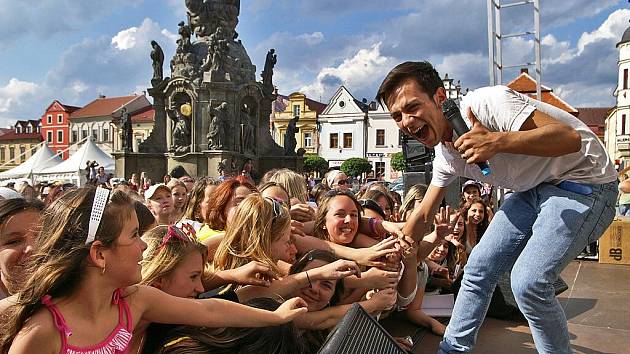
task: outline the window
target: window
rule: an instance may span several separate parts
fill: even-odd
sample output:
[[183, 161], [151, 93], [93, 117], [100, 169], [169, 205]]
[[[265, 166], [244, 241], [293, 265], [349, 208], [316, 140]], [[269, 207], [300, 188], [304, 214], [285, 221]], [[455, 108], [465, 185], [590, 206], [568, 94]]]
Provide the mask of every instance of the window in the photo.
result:
[[97, 128], [93, 128], [92, 131], [92, 137], [94, 141], [98, 141], [98, 130]]
[[9, 158], [10, 160], [14, 160], [15, 158], [15, 149], [14, 147], [10, 147], [9, 150]]
[[4, 162], [5, 158], [5, 150], [4, 148], [0, 148], [0, 161], [3, 162]]
[[404, 133], [400, 130], [398, 130], [398, 146], [401, 147], [403, 142], [404, 137]]
[[78, 138], [79, 132], [77, 130], [73, 130], [72, 133], [72, 134], [71, 138], [73, 143], [77, 142], [80, 139]]
[[32, 133], [32, 127], [29, 123], [29, 125], [27, 125], [26, 129], [26, 133]]
[[375, 162], [375, 177], [379, 178], [377, 177], [384, 176], [385, 174], [385, 162]]
[[627, 89], [628, 87], [628, 69], [624, 69], [623, 85], [623, 89]]
[[621, 123], [621, 134], [619, 135], [625, 135], [626, 133], [626, 114], [622, 114]]
[[36, 132], [39, 133], [41, 132], [41, 122], [39, 122], [36, 128]]
[[20, 146], [20, 161], [22, 161], [26, 158], [25, 153], [26, 153], [26, 149], [25, 146]]
[[58, 124], [62, 124], [63, 122], [63, 114], [58, 114], [57, 117], [57, 122]]
[[299, 117], [300, 115], [300, 105], [293, 105], [293, 116], [295, 117]]
[[87, 138], [88, 134], [88, 132], [87, 128], [83, 128], [82, 131], [82, 133], [81, 138], [83, 139]]
[[312, 133], [310, 132], [305, 132], [304, 135], [304, 147], [312, 147]]
[[47, 131], [47, 143], [53, 143], [53, 132], [51, 131]]
[[63, 158], [63, 151], [61, 150], [57, 150], [56, 154], [61, 157]]
[[330, 148], [338, 148], [339, 146], [338, 137], [338, 133], [331, 133], [330, 136]]
[[352, 133], [344, 133], [343, 136], [343, 147], [346, 148], [352, 148]]
[[63, 130], [58, 130], [57, 133], [57, 142], [59, 143], [63, 143]]
[[52, 124], [52, 115], [47, 115], [47, 124]]
[[109, 141], [109, 131], [107, 127], [103, 128], [103, 141]]
[[385, 144], [385, 130], [383, 129], [377, 129], [376, 132], [376, 146], [384, 146]]
[[22, 129], [20, 128], [23, 128], [19, 125], [17, 125], [16, 128], [16, 132], [17, 134], [21, 134], [22, 133]]

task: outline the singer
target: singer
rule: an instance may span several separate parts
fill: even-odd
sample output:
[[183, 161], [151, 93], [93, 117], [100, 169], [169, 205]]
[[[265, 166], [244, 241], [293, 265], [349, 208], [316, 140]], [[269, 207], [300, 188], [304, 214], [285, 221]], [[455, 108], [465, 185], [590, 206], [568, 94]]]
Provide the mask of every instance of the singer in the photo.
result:
[[[599, 238], [612, 221], [617, 193], [616, 173], [604, 147], [587, 126], [570, 114], [550, 105], [530, 98], [503, 86], [486, 87], [467, 93], [460, 105], [460, 111], [470, 130], [459, 136], [454, 135], [453, 127], [441, 111], [447, 95], [437, 71], [427, 62], [405, 62], [392, 69], [381, 84], [376, 97], [378, 102], [387, 106], [399, 128], [420, 142], [435, 149], [432, 181], [421, 204], [412, 214], [403, 228], [405, 235], [425, 235], [449, 184], [461, 175], [515, 190], [496, 214], [480, 242], [473, 250], [467, 263], [452, 317], [440, 346], [439, 353], [470, 352], [473, 347], [499, 276], [511, 268], [512, 289], [520, 309], [528, 321], [537, 350], [541, 353], [571, 353], [566, 317], [554, 293], [553, 283], [570, 261], [574, 259], [587, 244]], [[483, 175], [477, 163], [488, 162], [491, 173]], [[425, 236], [424, 241], [437, 242]]]

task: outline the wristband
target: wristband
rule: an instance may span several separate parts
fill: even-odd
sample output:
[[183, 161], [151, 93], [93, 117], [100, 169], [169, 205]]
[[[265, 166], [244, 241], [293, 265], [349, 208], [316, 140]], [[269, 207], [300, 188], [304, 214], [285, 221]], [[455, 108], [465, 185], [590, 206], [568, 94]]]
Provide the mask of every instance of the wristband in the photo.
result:
[[307, 271], [305, 271], [306, 276], [309, 284], [309, 287], [312, 288], [312, 284], [309, 276]]

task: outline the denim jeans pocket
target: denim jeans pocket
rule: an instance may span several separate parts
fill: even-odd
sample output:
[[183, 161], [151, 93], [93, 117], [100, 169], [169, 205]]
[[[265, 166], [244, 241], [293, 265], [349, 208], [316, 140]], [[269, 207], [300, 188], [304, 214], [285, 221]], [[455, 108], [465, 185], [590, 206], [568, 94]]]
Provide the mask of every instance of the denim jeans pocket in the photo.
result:
[[597, 241], [603, 234], [612, 222], [615, 216], [615, 205], [614, 201], [604, 200], [603, 202], [602, 211], [599, 217], [595, 228], [589, 238], [589, 243]]

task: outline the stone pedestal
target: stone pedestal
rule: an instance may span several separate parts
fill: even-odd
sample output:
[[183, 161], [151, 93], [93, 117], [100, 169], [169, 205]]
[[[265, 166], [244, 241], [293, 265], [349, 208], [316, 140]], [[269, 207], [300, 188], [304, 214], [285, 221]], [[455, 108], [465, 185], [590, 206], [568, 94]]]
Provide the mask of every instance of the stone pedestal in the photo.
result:
[[160, 183], [163, 177], [167, 172], [167, 161], [164, 153], [131, 153], [120, 152], [116, 153], [112, 153], [115, 159], [115, 165], [116, 177], [129, 179], [133, 173], [137, 174], [138, 178], [140, 178], [141, 172], [145, 172], [152, 181], [156, 183]]
[[300, 156], [261, 156], [257, 159], [259, 160], [259, 165], [257, 169], [261, 175], [268, 171], [272, 169], [288, 168], [297, 172], [303, 172], [304, 158]]

